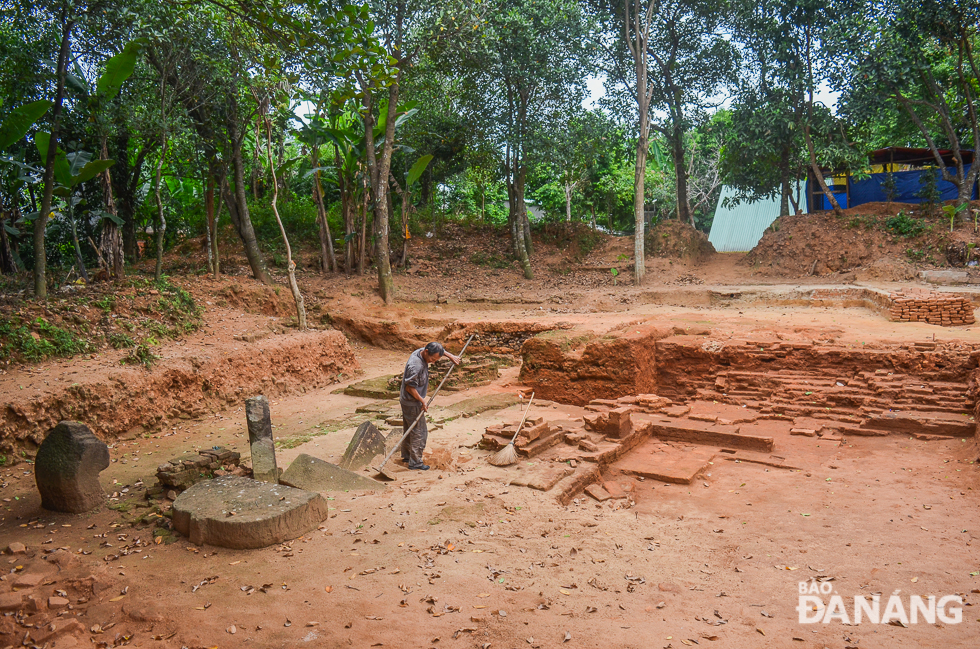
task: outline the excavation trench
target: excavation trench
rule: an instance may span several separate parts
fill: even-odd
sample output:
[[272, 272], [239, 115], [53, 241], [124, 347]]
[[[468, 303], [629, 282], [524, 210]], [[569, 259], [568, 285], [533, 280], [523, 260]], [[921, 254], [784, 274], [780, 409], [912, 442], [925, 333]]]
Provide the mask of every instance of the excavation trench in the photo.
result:
[[[856, 438], [901, 435], [925, 441], [974, 438], [976, 434], [978, 363], [980, 352], [975, 345], [956, 342], [877, 343], [869, 345], [840, 344], [834, 341], [790, 340], [774, 335], [768, 338], [722, 339], [707, 331], [679, 336], [674, 328], [645, 324], [602, 335], [554, 331], [531, 337], [522, 348], [521, 382], [546, 401], [517, 438], [518, 453], [538, 468], [523, 473], [515, 482], [553, 493], [565, 504], [586, 489], [595, 498], [628, 497], [629, 483], [634, 477], [688, 485], [715, 463], [726, 460], [754, 463], [790, 470], [803, 469]], [[517, 430], [515, 422], [488, 427], [482, 445], [492, 450], [502, 447]], [[616, 476], [628, 478], [616, 484]]]

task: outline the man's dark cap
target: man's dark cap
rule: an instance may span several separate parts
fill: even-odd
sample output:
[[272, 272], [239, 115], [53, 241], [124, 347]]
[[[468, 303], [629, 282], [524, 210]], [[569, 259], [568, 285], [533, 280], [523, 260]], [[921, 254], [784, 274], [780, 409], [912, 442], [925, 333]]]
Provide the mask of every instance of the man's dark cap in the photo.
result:
[[428, 342], [425, 347], [425, 351], [431, 356], [440, 356], [444, 355], [445, 351], [443, 345], [437, 342]]

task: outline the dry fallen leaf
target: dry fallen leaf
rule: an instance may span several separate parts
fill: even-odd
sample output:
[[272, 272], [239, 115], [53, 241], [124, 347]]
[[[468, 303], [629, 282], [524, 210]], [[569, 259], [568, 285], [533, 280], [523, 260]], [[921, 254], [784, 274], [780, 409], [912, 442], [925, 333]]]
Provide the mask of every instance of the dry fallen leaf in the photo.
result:
[[764, 636], [766, 635], [764, 631], [760, 628], [756, 628], [756, 631], [762, 635]]
[[126, 595], [119, 595], [119, 596], [112, 598], [108, 601], [112, 602], [116, 602], [121, 600], [126, 597], [124, 596]]
[[571, 636], [570, 632], [566, 631], [564, 636], [563, 643], [570, 641], [572, 636]]
[[332, 586], [326, 586], [324, 589], [326, 593], [331, 593], [333, 589]]
[[237, 632], [237, 627], [234, 625], [230, 625], [232, 626], [228, 627], [227, 632], [230, 634], [236, 634]]

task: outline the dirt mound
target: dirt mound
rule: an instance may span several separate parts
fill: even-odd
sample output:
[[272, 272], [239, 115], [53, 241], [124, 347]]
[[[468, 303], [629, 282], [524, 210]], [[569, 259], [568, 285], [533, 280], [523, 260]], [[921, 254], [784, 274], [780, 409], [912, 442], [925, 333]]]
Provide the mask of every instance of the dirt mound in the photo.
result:
[[217, 306], [236, 308], [246, 312], [270, 316], [285, 317], [295, 314], [295, 304], [287, 288], [276, 286], [268, 286], [253, 282], [246, 283], [233, 283], [216, 292]]
[[13, 391], [11, 376], [0, 382], [0, 391], [7, 390], [10, 397], [0, 415], [0, 451], [34, 450], [49, 429], [62, 420], [81, 420], [101, 438], [108, 440], [126, 433], [135, 434], [160, 428], [169, 421], [199, 417], [210, 411], [240, 402], [246, 396], [259, 393], [273, 397], [327, 386], [355, 373], [360, 367], [345, 337], [338, 331], [309, 331], [265, 338], [242, 349], [238, 341], [230, 340], [200, 346], [173, 348], [149, 371], [131, 365], [91, 373], [64, 388], [52, 390], [47, 386], [41, 394]]
[[740, 263], [777, 274], [792, 276], [823, 275], [865, 268], [867, 277], [889, 281], [908, 279], [916, 274], [912, 265], [949, 266], [948, 251], [951, 245], [973, 251], [980, 238], [974, 234], [972, 223], [958, 223], [954, 233], [949, 232], [949, 220], [941, 215], [926, 215], [918, 205], [894, 203], [871, 203], [844, 210], [844, 218], [837, 218], [832, 211], [779, 217], [765, 232], [759, 243]]
[[670, 258], [687, 260], [699, 263], [707, 260], [716, 253], [706, 234], [678, 220], [668, 220], [657, 223], [646, 236], [645, 247], [646, 254], [655, 257]]

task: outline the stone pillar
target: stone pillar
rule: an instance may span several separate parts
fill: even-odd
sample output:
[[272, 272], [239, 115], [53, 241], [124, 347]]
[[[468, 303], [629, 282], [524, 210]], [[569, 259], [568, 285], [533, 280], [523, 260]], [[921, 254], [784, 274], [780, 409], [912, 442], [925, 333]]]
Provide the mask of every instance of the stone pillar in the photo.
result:
[[279, 474], [276, 459], [270, 411], [268, 400], [264, 395], [246, 399], [246, 414], [253, 473], [253, 478], [258, 481], [278, 483]]

